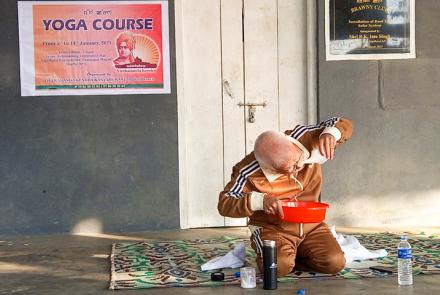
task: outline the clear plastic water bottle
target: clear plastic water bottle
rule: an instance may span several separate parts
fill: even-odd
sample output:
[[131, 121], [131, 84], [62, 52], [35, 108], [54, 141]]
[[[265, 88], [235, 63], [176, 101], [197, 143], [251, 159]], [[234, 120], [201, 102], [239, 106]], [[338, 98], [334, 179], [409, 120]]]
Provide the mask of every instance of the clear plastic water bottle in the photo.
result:
[[407, 236], [402, 236], [398, 245], [398, 285], [413, 285], [412, 264], [412, 256], [411, 247], [408, 241]]

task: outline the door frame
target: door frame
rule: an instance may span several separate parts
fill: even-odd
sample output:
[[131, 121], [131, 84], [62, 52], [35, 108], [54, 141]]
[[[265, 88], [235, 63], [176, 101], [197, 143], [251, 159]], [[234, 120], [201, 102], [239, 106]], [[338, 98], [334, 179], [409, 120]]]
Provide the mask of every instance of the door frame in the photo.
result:
[[[189, 172], [190, 159], [188, 159], [188, 146], [191, 127], [191, 113], [189, 107], [191, 99], [185, 91], [185, 81], [184, 69], [191, 68], [191, 63], [187, 59], [184, 51], [185, 39], [185, 19], [192, 15], [185, 15], [184, 11], [190, 11], [184, 8], [184, 4], [190, 5], [188, 0], [174, 0], [175, 10], [176, 69], [177, 91], [178, 125], [178, 145], [179, 167], [179, 199], [180, 221], [180, 228], [185, 229], [192, 228], [189, 219], [189, 208], [190, 204], [188, 170]], [[305, 38], [307, 53], [306, 77], [305, 81], [307, 85], [306, 89], [307, 93], [305, 98], [306, 110], [307, 114], [303, 115], [305, 123], [313, 124], [317, 122], [317, 22], [317, 5], [316, 1], [302, 0], [306, 8], [306, 31]], [[198, 1], [190, 1], [192, 3]]]

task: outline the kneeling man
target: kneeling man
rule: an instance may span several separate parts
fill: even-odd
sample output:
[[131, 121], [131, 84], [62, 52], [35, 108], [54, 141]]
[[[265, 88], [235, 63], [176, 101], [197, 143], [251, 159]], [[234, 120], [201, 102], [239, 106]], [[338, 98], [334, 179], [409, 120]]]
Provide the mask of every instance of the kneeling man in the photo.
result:
[[292, 223], [281, 220], [283, 216], [281, 200], [304, 201], [318, 201], [321, 189], [322, 176], [321, 166], [326, 160], [334, 158], [334, 152], [337, 147], [351, 137], [353, 126], [349, 120], [335, 116], [316, 125], [299, 125], [294, 128], [283, 133], [276, 131], [267, 131], [261, 134], [255, 142], [254, 151], [234, 166], [231, 179], [219, 196], [218, 209], [222, 216], [242, 218], [249, 217], [248, 225], [251, 231], [251, 245], [257, 254], [257, 261], [258, 267], [262, 272], [262, 240], [272, 240], [276, 241], [278, 263], [278, 277], [284, 276], [294, 270], [309, 270], [333, 274], [342, 270], [345, 264], [344, 254], [325, 223]]

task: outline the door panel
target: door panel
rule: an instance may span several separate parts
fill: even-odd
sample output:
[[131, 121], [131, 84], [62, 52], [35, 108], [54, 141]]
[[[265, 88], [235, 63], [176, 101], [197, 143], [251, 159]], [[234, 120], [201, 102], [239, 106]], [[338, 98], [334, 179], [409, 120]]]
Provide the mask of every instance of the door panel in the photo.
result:
[[[223, 168], [224, 174], [224, 186], [229, 182], [233, 165], [245, 156], [245, 125], [244, 108], [240, 108], [238, 104], [244, 101], [243, 51], [242, 16], [242, 1], [232, 0], [221, 0], [221, 17], [222, 69], [223, 107], [223, 148], [224, 164]], [[225, 218], [225, 226], [237, 226], [246, 225], [246, 218]]]
[[279, 91], [280, 127], [281, 131], [291, 129], [298, 124], [307, 123], [308, 116], [307, 89], [308, 85], [307, 76], [307, 20], [305, 16], [307, 15], [307, 1], [278, 0], [278, 39]]
[[252, 103], [266, 103], [266, 107], [256, 106], [255, 119], [254, 123], [249, 123], [249, 113], [246, 109], [246, 153], [252, 152], [255, 139], [262, 131], [270, 129], [275, 130], [279, 129], [278, 75], [278, 51], [277, 14], [278, 10], [277, 5], [277, 1], [269, 0], [244, 0], [244, 51], [245, 101], [247, 104]]
[[183, 155], [188, 160], [186, 174], [188, 202], [181, 202], [187, 209], [187, 220], [189, 227], [199, 227], [224, 226], [224, 219], [217, 211], [218, 192], [223, 185], [223, 149], [221, 89], [220, 83], [221, 77], [221, 58], [220, 29], [220, 0], [184, 0], [182, 4], [183, 13], [185, 17], [183, 27], [193, 29], [185, 31], [182, 44], [185, 56], [185, 64], [182, 75], [186, 101], [181, 107], [179, 114], [184, 110], [186, 129], [184, 150]]

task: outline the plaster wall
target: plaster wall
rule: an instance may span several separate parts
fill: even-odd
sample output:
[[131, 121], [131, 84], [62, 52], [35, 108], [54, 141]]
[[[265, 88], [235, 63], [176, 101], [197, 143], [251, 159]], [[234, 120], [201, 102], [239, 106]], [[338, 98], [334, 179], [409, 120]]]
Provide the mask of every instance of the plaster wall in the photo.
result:
[[165, 95], [127, 95], [40, 97], [20, 97], [18, 25], [17, 20], [17, 2], [13, 0], [4, 0], [0, 13], [0, 28], [3, 38], [0, 46], [0, 124], [0, 233], [17, 234], [27, 234], [80, 231], [120, 231], [177, 229], [179, 225], [177, 114], [177, 97], [176, 99], [173, 1], [169, 1], [170, 19], [172, 93]]
[[319, 1], [319, 115], [321, 119], [333, 115], [339, 115], [347, 117], [355, 123], [355, 130], [352, 139], [338, 150], [334, 161], [324, 165], [324, 184], [322, 199], [332, 205], [329, 214], [329, 223], [350, 226], [377, 226], [381, 225], [398, 226], [438, 226], [440, 222], [440, 159], [438, 155], [440, 150], [440, 82], [440, 52], [438, 48], [440, 41], [440, 22], [438, 18], [440, 11], [440, 1], [432, 0], [416, 1], [416, 42], [417, 58], [408, 60], [364, 61], [325, 61], [324, 24], [324, 1]]

